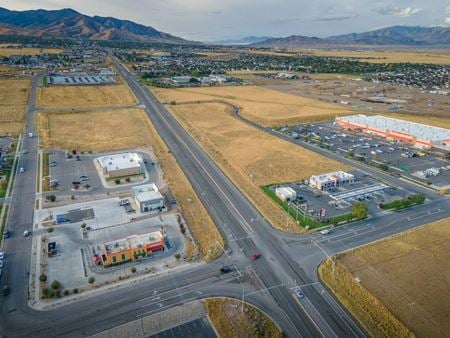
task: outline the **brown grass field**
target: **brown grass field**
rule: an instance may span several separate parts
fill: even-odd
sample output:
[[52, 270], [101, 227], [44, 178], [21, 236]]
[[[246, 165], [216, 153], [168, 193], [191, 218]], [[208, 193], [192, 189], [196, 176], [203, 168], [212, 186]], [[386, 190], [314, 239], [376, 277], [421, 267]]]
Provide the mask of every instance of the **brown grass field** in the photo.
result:
[[165, 89], [155, 88], [154, 90], [163, 102], [187, 102], [213, 100], [224, 101], [240, 107], [242, 116], [258, 123], [264, 126], [269, 126], [322, 121], [332, 119], [337, 115], [343, 115], [354, 114], [354, 111], [345, 107], [330, 104], [315, 100], [256, 86], [239, 86], [235, 87], [219, 87], [197, 88]]
[[283, 337], [281, 332], [271, 319], [257, 309], [245, 303], [243, 313], [241, 310], [241, 302], [237, 300], [224, 298], [207, 298], [204, 302], [207, 313], [220, 337], [224, 338], [247, 337], [256, 337], [279, 338]]
[[306, 178], [315, 173], [349, 168], [339, 163], [267, 134], [238, 120], [232, 115], [230, 107], [222, 103], [193, 104], [171, 105], [167, 106], [177, 118], [204, 149], [253, 202], [260, 211], [271, 223], [276, 228], [292, 232], [299, 232], [303, 230], [291, 220], [286, 228], [286, 213], [261, 190], [259, 186], [280, 182], [291, 182]]
[[[450, 248], [450, 217], [414, 230], [403, 233], [351, 251], [338, 256], [335, 274], [333, 276], [331, 263], [322, 264], [320, 268], [321, 277], [343, 303], [360, 321], [373, 337], [404, 337], [414, 334], [419, 337], [449, 337], [450, 327], [450, 264], [449, 256]], [[361, 283], [354, 281], [356, 276], [360, 277]]]
[[116, 106], [130, 106], [138, 103], [136, 98], [126, 84], [118, 84], [116, 85], [94, 86], [62, 86], [42, 87], [38, 89], [37, 96], [37, 107], [41, 109], [74, 108], [90, 108]]
[[129, 148], [139, 146], [144, 146], [150, 144], [150, 139], [148, 134], [147, 117], [144, 111], [139, 109], [124, 109], [122, 110], [103, 110], [84, 112], [40, 112], [37, 116], [37, 125], [41, 138], [42, 146], [47, 149], [55, 148], [72, 149], [79, 149], [79, 151], [104, 151]]
[[42, 49], [36, 48], [10, 48], [8, 47], [12, 44], [0, 44], [0, 56], [4, 57], [8, 57], [12, 55], [35, 55], [45, 53], [54, 54], [62, 52], [62, 50], [60, 49], [50, 49], [46, 48]]
[[372, 52], [364, 51], [325, 50], [303, 51], [298, 51], [302, 55], [331, 56], [359, 58], [357, 60], [372, 63], [401, 63], [405, 62], [416, 63], [424, 63], [448, 65], [450, 64], [450, 52], [446, 51], [376, 51]]
[[23, 79], [19, 80], [15, 79], [0, 79], [0, 135], [11, 134], [15, 135], [20, 133], [22, 129], [25, 117], [25, 113], [28, 99], [30, 94], [31, 80], [27, 79]]
[[37, 116], [37, 125], [41, 138], [42, 146], [47, 149], [55, 148], [74, 149], [81, 151], [108, 151], [142, 146], [147, 147], [151, 146], [160, 163], [167, 181], [196, 240], [198, 250], [195, 249], [195, 245], [188, 245], [186, 251], [188, 255], [195, 256], [197, 250], [208, 261], [218, 257], [222, 252], [216, 241], [223, 247], [223, 240], [215, 225], [184, 174], [149, 120], [144, 110], [138, 109], [125, 109], [108, 111], [101, 110], [86, 112], [40, 112]]

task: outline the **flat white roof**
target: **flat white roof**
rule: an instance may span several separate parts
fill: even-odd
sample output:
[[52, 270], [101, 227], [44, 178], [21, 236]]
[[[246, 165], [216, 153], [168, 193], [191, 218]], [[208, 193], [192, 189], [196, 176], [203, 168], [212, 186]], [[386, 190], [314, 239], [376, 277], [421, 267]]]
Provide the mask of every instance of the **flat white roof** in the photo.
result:
[[290, 187], [278, 187], [274, 190], [278, 193], [281, 193], [282, 195], [287, 196], [296, 195], [296, 194], [295, 190]]
[[395, 119], [377, 115], [375, 116], [368, 116], [361, 114], [357, 115], [345, 116], [338, 119], [348, 122], [360, 124], [385, 131], [394, 131], [404, 133], [418, 138], [435, 142], [450, 140], [450, 130], [417, 123]]
[[343, 171], [336, 171], [338, 172], [323, 173], [325, 174], [315, 175], [311, 176], [310, 179], [311, 180], [318, 182], [327, 182], [331, 180], [340, 179], [340, 180], [345, 179], [350, 179], [354, 178], [354, 175], [347, 173]]
[[140, 167], [142, 162], [142, 156], [136, 153], [123, 153], [121, 154], [117, 154], [100, 157], [99, 156], [98, 160], [102, 168], [106, 168], [108, 172], [116, 170], [132, 168], [136, 168]]
[[143, 202], [153, 200], [158, 200], [163, 198], [163, 197], [156, 185], [153, 183], [149, 183], [151, 184], [148, 184], [132, 187], [133, 194], [135, 197], [139, 202]]

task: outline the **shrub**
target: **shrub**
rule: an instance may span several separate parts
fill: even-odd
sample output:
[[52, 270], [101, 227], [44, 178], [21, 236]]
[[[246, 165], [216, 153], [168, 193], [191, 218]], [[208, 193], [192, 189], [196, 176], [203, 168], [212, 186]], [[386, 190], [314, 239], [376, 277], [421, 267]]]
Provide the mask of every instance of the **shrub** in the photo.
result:
[[136, 267], [133, 267], [132, 266], [131, 271], [133, 274], [136, 273], [137, 270]]
[[41, 274], [39, 277], [40, 282], [46, 282], [47, 280], [47, 276], [45, 274]]
[[124, 180], [127, 180], [125, 181], [129, 183], [131, 181], [130, 177], [128, 177]]
[[181, 255], [179, 253], [175, 253], [174, 256], [177, 260], [181, 258]]
[[72, 290], [73, 294], [78, 294], [79, 291], [78, 288], [75, 288]]
[[51, 285], [51, 287], [53, 290], [57, 290], [61, 288], [61, 283], [59, 281], [55, 280], [54, 280]]
[[120, 184], [121, 182], [121, 180], [117, 178], [117, 180], [116, 178], [114, 182], [116, 183], [114, 184]]
[[86, 228], [87, 224], [86, 223], [82, 223], [81, 226], [82, 229]]
[[48, 195], [44, 198], [48, 201], [53, 202], [57, 201], [56, 200], [56, 196], [54, 195]]
[[56, 294], [54, 290], [50, 290], [48, 296], [49, 298], [53, 298], [57, 295]]
[[70, 291], [66, 289], [67, 290], [64, 290], [63, 294], [65, 295], [63, 296], [68, 296], [70, 293]]
[[51, 290], [47, 288], [44, 288], [42, 291], [43, 296], [46, 298], [48, 298]]
[[47, 230], [48, 233], [52, 233], [54, 230], [54, 228], [53, 227], [49, 227]]
[[89, 284], [93, 284], [95, 282], [95, 278], [96, 277], [93, 276], [89, 277], [88, 282]]

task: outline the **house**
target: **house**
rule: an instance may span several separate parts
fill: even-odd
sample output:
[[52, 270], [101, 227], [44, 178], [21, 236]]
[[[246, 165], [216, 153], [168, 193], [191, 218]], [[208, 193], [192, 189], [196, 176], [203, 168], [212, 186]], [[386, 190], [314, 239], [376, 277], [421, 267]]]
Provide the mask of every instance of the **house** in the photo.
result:
[[139, 206], [141, 212], [145, 212], [156, 211], [156, 210], [161, 211], [165, 208], [164, 200], [164, 196], [160, 193], [158, 187], [154, 183], [142, 185], [132, 187], [133, 195], [137, 205]]

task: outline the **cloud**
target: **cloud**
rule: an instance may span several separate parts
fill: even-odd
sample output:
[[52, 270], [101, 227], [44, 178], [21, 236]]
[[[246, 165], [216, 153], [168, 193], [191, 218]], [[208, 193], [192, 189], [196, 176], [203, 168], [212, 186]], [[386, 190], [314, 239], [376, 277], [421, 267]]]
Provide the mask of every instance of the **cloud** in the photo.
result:
[[419, 8], [407, 7], [402, 8], [396, 7], [387, 7], [385, 8], [377, 8], [373, 10], [375, 12], [381, 15], [392, 15], [402, 17], [408, 17], [416, 14], [422, 11], [423, 10]]
[[335, 21], [343, 21], [352, 19], [358, 16], [357, 14], [351, 14], [347, 15], [335, 16], [324, 17], [320, 17], [315, 19], [314, 21], [326, 22]]
[[444, 23], [445, 25], [450, 26], [450, 17], [446, 17]]

